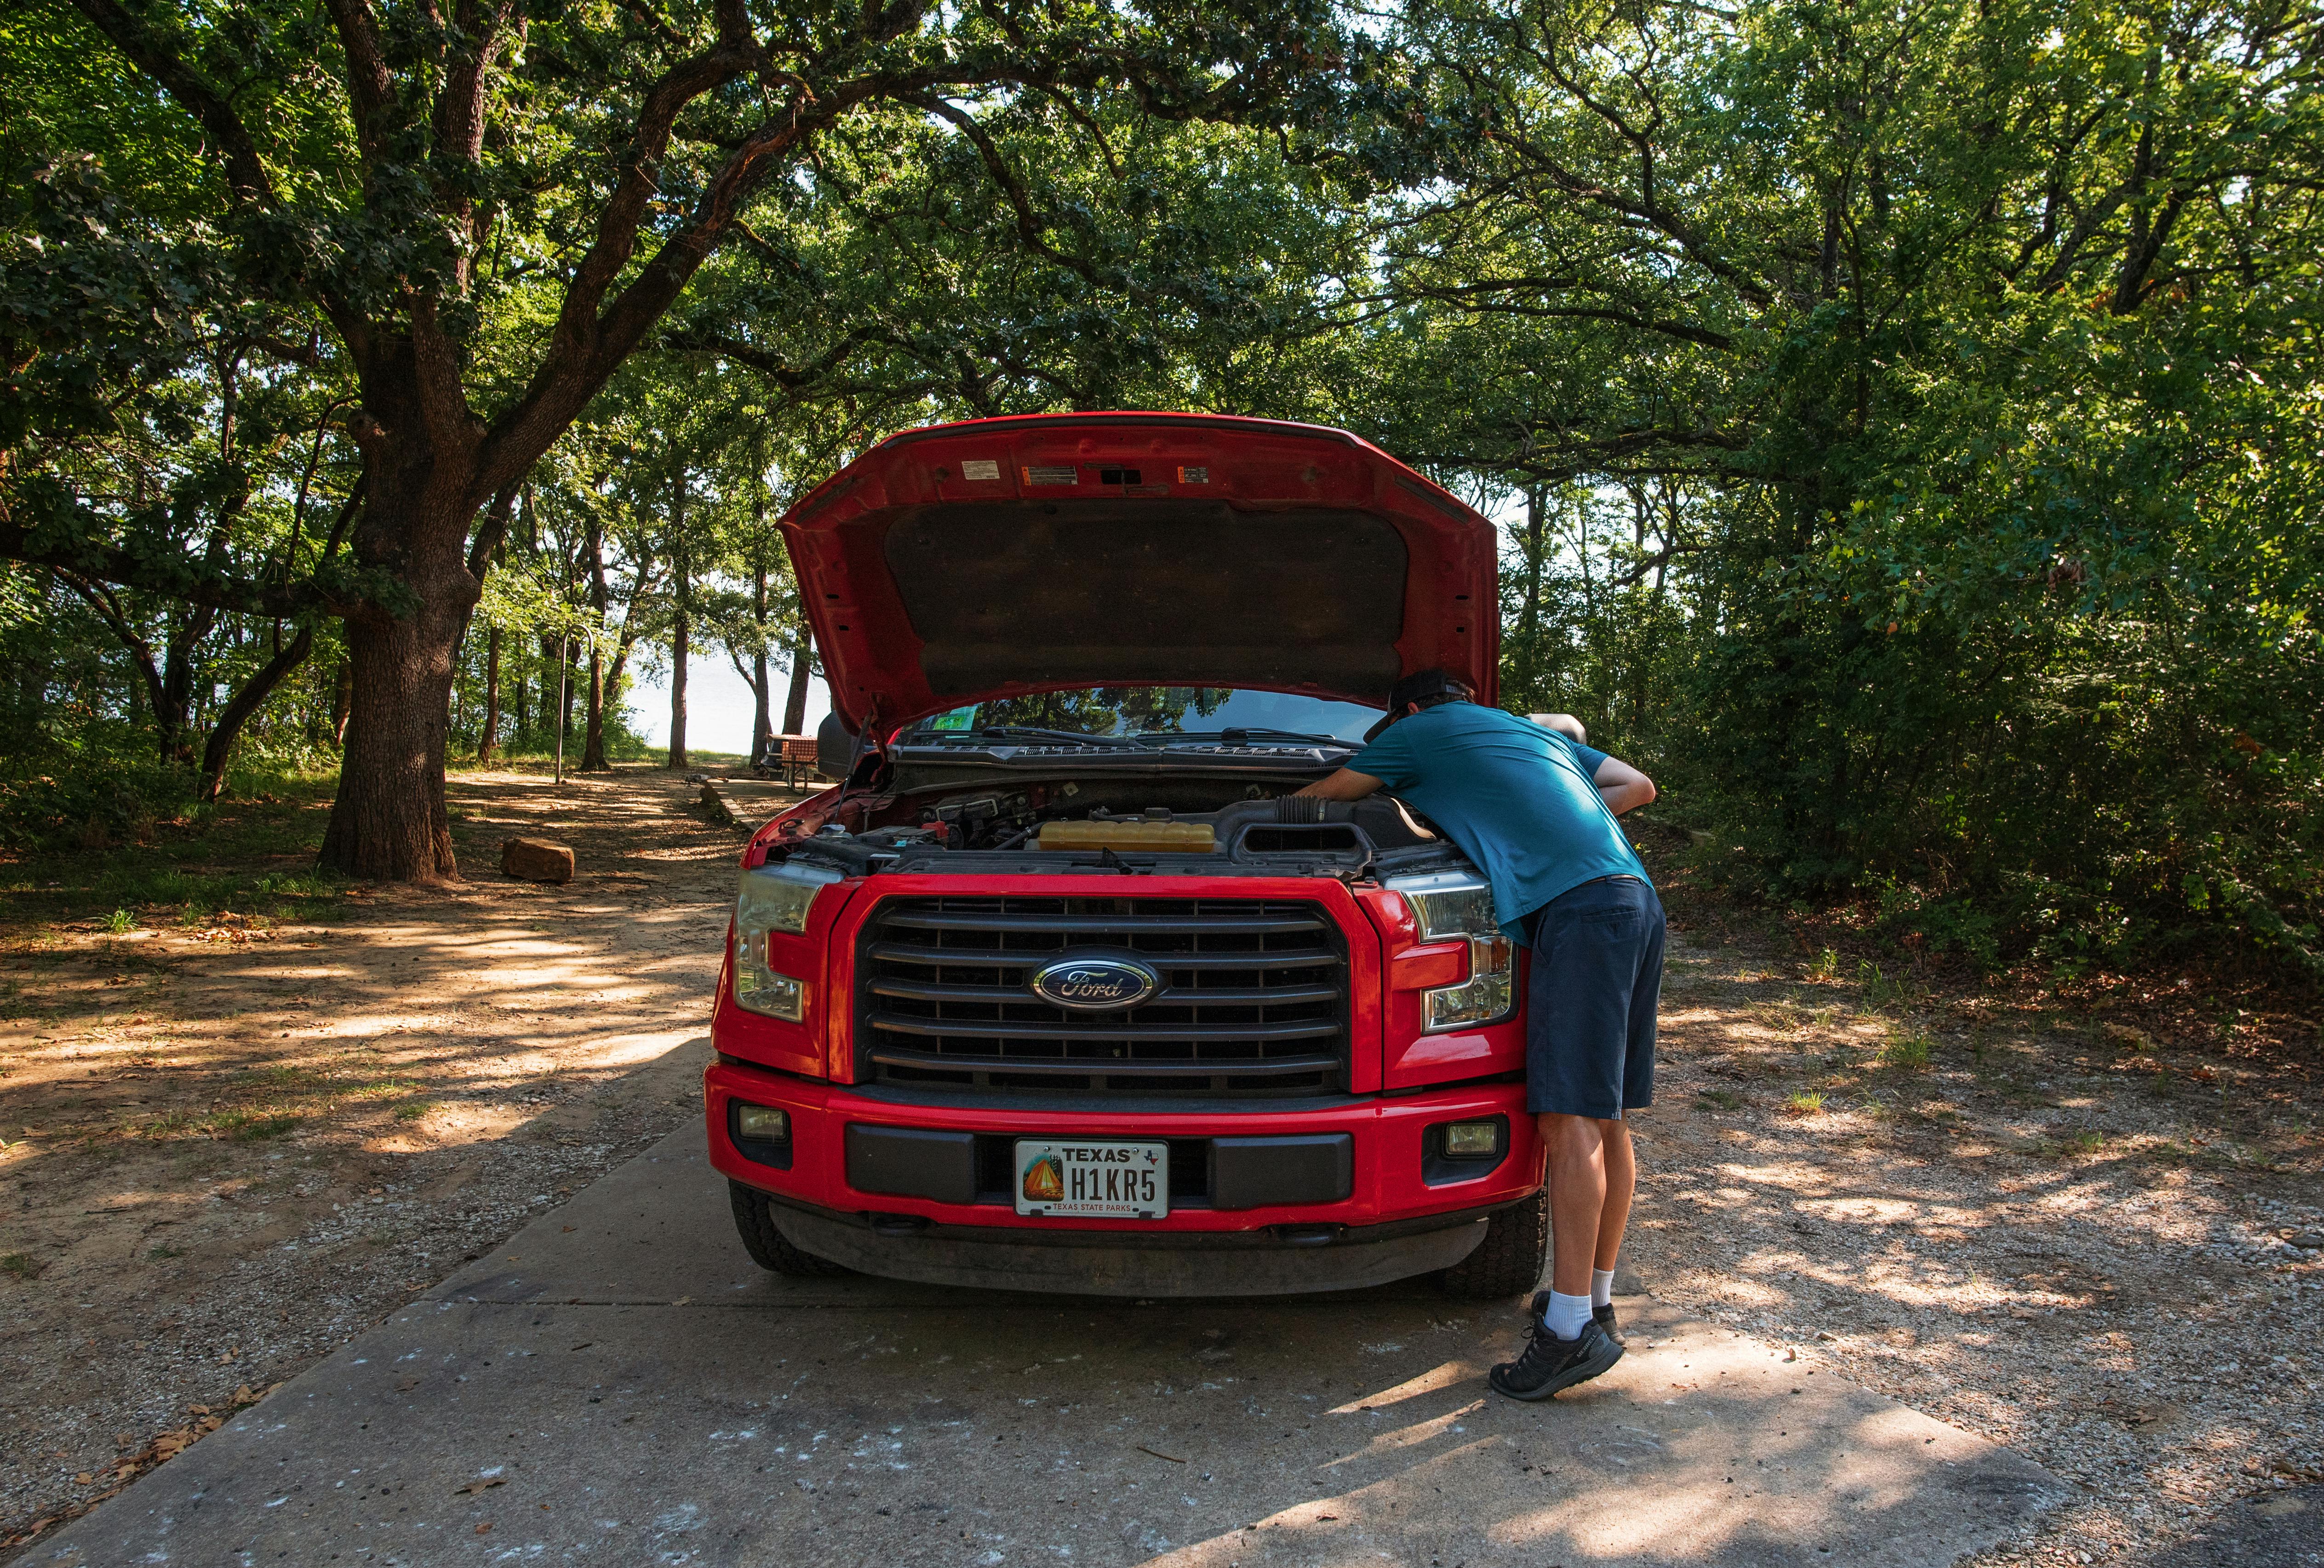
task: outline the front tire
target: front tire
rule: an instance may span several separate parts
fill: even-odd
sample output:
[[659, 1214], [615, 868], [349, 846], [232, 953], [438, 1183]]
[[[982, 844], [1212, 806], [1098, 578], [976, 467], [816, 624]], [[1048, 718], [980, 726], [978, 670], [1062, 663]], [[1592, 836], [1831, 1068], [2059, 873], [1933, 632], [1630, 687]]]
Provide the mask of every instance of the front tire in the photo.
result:
[[1451, 1296], [1468, 1300], [1502, 1300], [1527, 1294], [1538, 1284], [1545, 1264], [1550, 1236], [1549, 1199], [1545, 1188], [1530, 1198], [1489, 1216], [1484, 1239], [1468, 1257], [1439, 1277], [1442, 1287]]
[[761, 1267], [779, 1275], [806, 1278], [825, 1278], [850, 1273], [844, 1266], [802, 1251], [792, 1244], [775, 1224], [768, 1198], [754, 1189], [729, 1178], [730, 1197], [738, 1233], [751, 1258]]

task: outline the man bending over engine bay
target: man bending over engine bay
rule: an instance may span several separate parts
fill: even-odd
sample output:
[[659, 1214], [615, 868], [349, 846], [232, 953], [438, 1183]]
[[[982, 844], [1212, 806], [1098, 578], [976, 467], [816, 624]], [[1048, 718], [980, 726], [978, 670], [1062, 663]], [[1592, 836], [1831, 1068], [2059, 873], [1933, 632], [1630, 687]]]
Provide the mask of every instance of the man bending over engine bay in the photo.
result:
[[1512, 1398], [1537, 1399], [1603, 1373], [1624, 1353], [1610, 1298], [1612, 1276], [1637, 1180], [1632, 1143], [1623, 1114], [1650, 1105], [1656, 1013], [1665, 939], [1665, 914], [1639, 859], [1615, 817], [1656, 798], [1654, 783], [1632, 766], [1578, 742], [1566, 729], [1474, 704], [1471, 691], [1438, 669], [1402, 678], [1389, 694], [1388, 711], [1348, 765], [1298, 793], [1350, 802], [1387, 787], [1444, 830], [1490, 881], [1497, 921], [1512, 940], [1529, 949], [1526, 1107], [1536, 1114], [1546, 1153], [1554, 1248], [1552, 1289], [1536, 1294], [1527, 1313], [1527, 1345], [1518, 1360], [1491, 1369], [1490, 1386]]

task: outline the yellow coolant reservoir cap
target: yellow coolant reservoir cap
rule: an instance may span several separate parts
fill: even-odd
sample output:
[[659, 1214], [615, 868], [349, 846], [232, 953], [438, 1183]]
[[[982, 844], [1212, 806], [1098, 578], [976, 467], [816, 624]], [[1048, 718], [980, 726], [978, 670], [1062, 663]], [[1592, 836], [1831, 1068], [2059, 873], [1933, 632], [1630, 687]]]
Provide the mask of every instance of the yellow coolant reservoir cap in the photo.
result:
[[1215, 850], [1217, 839], [1210, 823], [1140, 820], [1093, 820], [1089, 821], [1052, 821], [1042, 824], [1037, 841], [1043, 851], [1093, 851], [1107, 849], [1121, 852], [1210, 853]]

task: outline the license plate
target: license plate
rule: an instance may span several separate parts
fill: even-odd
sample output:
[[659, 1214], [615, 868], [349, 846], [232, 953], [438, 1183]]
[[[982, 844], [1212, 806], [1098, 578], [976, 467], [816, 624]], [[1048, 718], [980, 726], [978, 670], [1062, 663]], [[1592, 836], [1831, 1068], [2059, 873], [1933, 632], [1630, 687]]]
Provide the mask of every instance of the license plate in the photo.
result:
[[1016, 1213], [1020, 1215], [1156, 1219], [1168, 1214], [1168, 1147], [1166, 1142], [1062, 1140], [1021, 1140], [1015, 1142]]

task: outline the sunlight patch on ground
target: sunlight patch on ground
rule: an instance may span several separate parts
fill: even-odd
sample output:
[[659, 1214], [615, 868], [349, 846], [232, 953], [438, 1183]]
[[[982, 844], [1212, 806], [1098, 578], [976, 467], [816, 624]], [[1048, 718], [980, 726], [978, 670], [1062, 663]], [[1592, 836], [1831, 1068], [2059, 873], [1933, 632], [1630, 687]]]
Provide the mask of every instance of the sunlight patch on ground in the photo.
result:
[[1333, 1408], [1327, 1413], [1335, 1416], [1350, 1416], [1403, 1401], [1452, 1386], [1478, 1375], [1480, 1370], [1463, 1361], [1452, 1361], [1392, 1387]]

